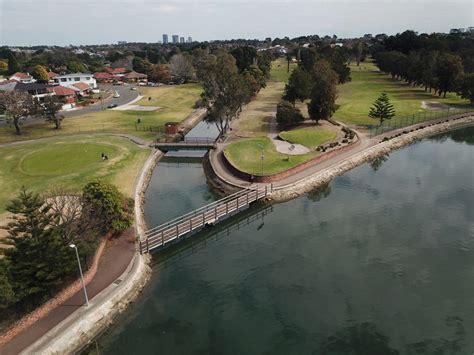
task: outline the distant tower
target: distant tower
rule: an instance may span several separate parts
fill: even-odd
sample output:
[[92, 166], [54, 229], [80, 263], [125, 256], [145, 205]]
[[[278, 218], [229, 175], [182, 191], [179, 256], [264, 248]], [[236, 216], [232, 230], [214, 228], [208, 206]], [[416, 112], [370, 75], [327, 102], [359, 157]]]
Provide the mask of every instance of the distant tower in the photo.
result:
[[185, 38], [184, 37], [180, 37], [180, 43], [185, 43]]
[[166, 34], [164, 34], [162, 35], [163, 41], [162, 43], [164, 44], [168, 44], [168, 35]]
[[192, 38], [190, 35], [188, 38], [188, 43], [192, 43]]
[[173, 44], [177, 44], [179, 41], [179, 36], [177, 35], [172, 35], [172, 40]]

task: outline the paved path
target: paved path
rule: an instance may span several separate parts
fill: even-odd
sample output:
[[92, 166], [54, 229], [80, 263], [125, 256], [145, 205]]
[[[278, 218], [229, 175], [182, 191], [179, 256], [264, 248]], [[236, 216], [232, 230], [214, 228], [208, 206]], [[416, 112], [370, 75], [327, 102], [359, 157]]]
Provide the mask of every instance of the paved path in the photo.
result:
[[[122, 234], [119, 238], [108, 241], [103, 254], [99, 262], [97, 273], [87, 286], [88, 295], [92, 303], [94, 297], [108, 286], [119, 278], [122, 273], [126, 270], [132, 259], [135, 252], [135, 243], [129, 241], [134, 235], [134, 229], [130, 228]], [[84, 304], [84, 296], [82, 288], [62, 304], [14, 338], [0, 349], [0, 354], [4, 355], [17, 354], [37, 340], [55, 326], [65, 319]]]

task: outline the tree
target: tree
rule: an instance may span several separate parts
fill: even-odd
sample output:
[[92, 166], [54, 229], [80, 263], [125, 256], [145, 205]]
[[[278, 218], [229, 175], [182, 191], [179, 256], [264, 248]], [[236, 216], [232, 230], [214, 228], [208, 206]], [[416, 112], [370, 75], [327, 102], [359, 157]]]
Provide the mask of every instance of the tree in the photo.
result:
[[2, 75], [8, 72], [8, 63], [4, 61], [1, 61], [0, 59], [0, 74], [2, 74]]
[[146, 73], [148, 76], [148, 80], [152, 82], [167, 82], [171, 80], [171, 74], [169, 68], [168, 70], [165, 66], [158, 64], [154, 64], [156, 65], [152, 65], [148, 72]]
[[55, 96], [46, 96], [43, 104], [41, 105], [42, 109], [42, 113], [43, 117], [45, 117], [47, 122], [51, 122], [55, 125], [55, 129], [60, 129], [62, 120], [64, 119], [64, 115], [63, 115], [58, 112], [62, 109], [63, 103]]
[[39, 82], [48, 82], [49, 78], [48, 72], [44, 66], [37, 64], [33, 69], [32, 74], [35, 79]]
[[6, 263], [0, 258], [0, 311], [7, 308], [15, 302], [16, 300], [12, 285], [9, 280], [7, 268]]
[[132, 61], [133, 66], [133, 70], [140, 73], [148, 73], [152, 65], [148, 60], [138, 57], [134, 57]]
[[82, 192], [83, 208], [83, 217], [91, 221], [95, 221], [95, 225], [99, 233], [109, 233], [116, 234], [129, 228], [132, 224], [132, 210], [133, 204], [131, 200], [124, 197], [114, 185], [98, 180], [85, 184]]
[[38, 111], [38, 107], [37, 103], [33, 100], [32, 96], [26, 92], [16, 91], [0, 91], [0, 108], [5, 112], [7, 121], [8, 122], [13, 124], [16, 130], [16, 134], [21, 135], [21, 124], [23, 119], [31, 115], [35, 115]]
[[338, 79], [337, 75], [326, 60], [319, 60], [315, 65], [313, 71], [313, 85], [310, 96], [311, 100], [308, 104], [308, 111], [311, 119], [317, 122], [321, 119], [329, 119], [336, 110], [336, 106], [335, 102], [337, 97], [337, 91], [336, 86]]
[[305, 120], [299, 109], [294, 107], [289, 101], [281, 100], [277, 106], [276, 119], [277, 122], [280, 127], [284, 127], [296, 124]]
[[382, 121], [392, 119], [395, 115], [395, 110], [388, 97], [386, 93], [382, 93], [375, 101], [370, 109], [369, 113], [369, 117], [380, 120], [380, 126], [384, 122]]
[[34, 194], [22, 188], [18, 197], [13, 200], [7, 207], [8, 211], [14, 214], [11, 221], [7, 226], [8, 235], [6, 240], [13, 248], [7, 248], [4, 252], [10, 277], [10, 281], [16, 297], [23, 306], [36, 305], [47, 296], [51, 296], [67, 275], [71, 274], [75, 269], [75, 261], [74, 256], [67, 244], [63, 242], [58, 229], [53, 227], [53, 221], [59, 217], [52, 213], [49, 206], [38, 194]]
[[249, 69], [251, 65], [255, 64], [257, 56], [257, 52], [255, 47], [251, 46], [239, 46], [231, 51], [232, 56], [235, 58], [238, 69], [240, 73], [241, 73]]
[[461, 58], [459, 56], [447, 53], [440, 53], [437, 59], [435, 67], [435, 75], [437, 79], [437, 88], [439, 95], [443, 94], [443, 97], [447, 97], [446, 96], [447, 91], [457, 91], [460, 77], [462, 76], [463, 70]]
[[21, 68], [15, 55], [10, 51], [8, 55], [8, 74], [10, 74], [10, 75], [15, 73], [21, 71]]
[[175, 55], [171, 58], [170, 65], [171, 72], [172, 76], [181, 80], [185, 83], [189, 81], [193, 77], [194, 73], [194, 68], [188, 55], [180, 53]]
[[214, 55], [201, 56], [197, 68], [197, 76], [203, 87], [203, 92], [201, 95], [203, 102], [208, 111], [206, 121], [215, 123], [221, 134], [224, 134], [229, 129], [230, 123], [234, 118], [238, 116], [247, 95], [241, 93], [248, 87], [239, 72], [234, 57], [228, 53], [220, 50]]
[[283, 99], [289, 101], [295, 105], [296, 100], [303, 102], [310, 97], [312, 85], [311, 75], [306, 71], [299, 67], [294, 69], [290, 75], [288, 83], [285, 87], [285, 94]]
[[465, 74], [460, 81], [459, 90], [459, 94], [460, 94], [462, 98], [469, 99], [471, 103], [474, 103], [474, 73], [469, 73], [471, 74]]

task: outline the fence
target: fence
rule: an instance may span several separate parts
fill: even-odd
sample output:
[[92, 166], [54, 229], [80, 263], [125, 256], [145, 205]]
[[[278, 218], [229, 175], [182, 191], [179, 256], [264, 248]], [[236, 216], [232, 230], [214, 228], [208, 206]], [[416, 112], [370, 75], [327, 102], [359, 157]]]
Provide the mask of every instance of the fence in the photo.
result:
[[410, 116], [400, 117], [395, 117], [389, 120], [384, 121], [382, 125], [372, 126], [373, 125], [367, 126], [369, 131], [369, 135], [371, 138], [381, 134], [399, 129], [404, 127], [413, 125], [428, 121], [434, 120], [456, 115], [465, 114], [469, 112], [474, 112], [474, 108], [470, 107], [471, 108], [451, 108], [427, 111], [414, 114]]

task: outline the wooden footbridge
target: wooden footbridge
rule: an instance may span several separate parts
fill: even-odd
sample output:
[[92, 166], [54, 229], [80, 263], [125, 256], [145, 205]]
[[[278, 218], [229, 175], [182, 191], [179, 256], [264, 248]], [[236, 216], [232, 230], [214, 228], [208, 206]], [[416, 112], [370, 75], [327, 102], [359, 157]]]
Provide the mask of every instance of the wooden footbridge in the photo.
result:
[[180, 150], [207, 150], [215, 148], [216, 143], [216, 139], [212, 138], [204, 137], [189, 137], [181, 141], [173, 142], [158, 142], [153, 144], [154, 147], [164, 152]]
[[246, 208], [252, 203], [261, 200], [270, 195], [273, 191], [273, 185], [258, 185], [254, 188], [244, 189], [239, 191], [222, 199], [205, 206], [158, 226], [148, 230], [140, 237], [139, 246], [141, 254], [147, 253], [155, 249], [163, 247], [170, 243], [175, 242], [184, 237], [209, 225], [213, 225], [236, 213]]

